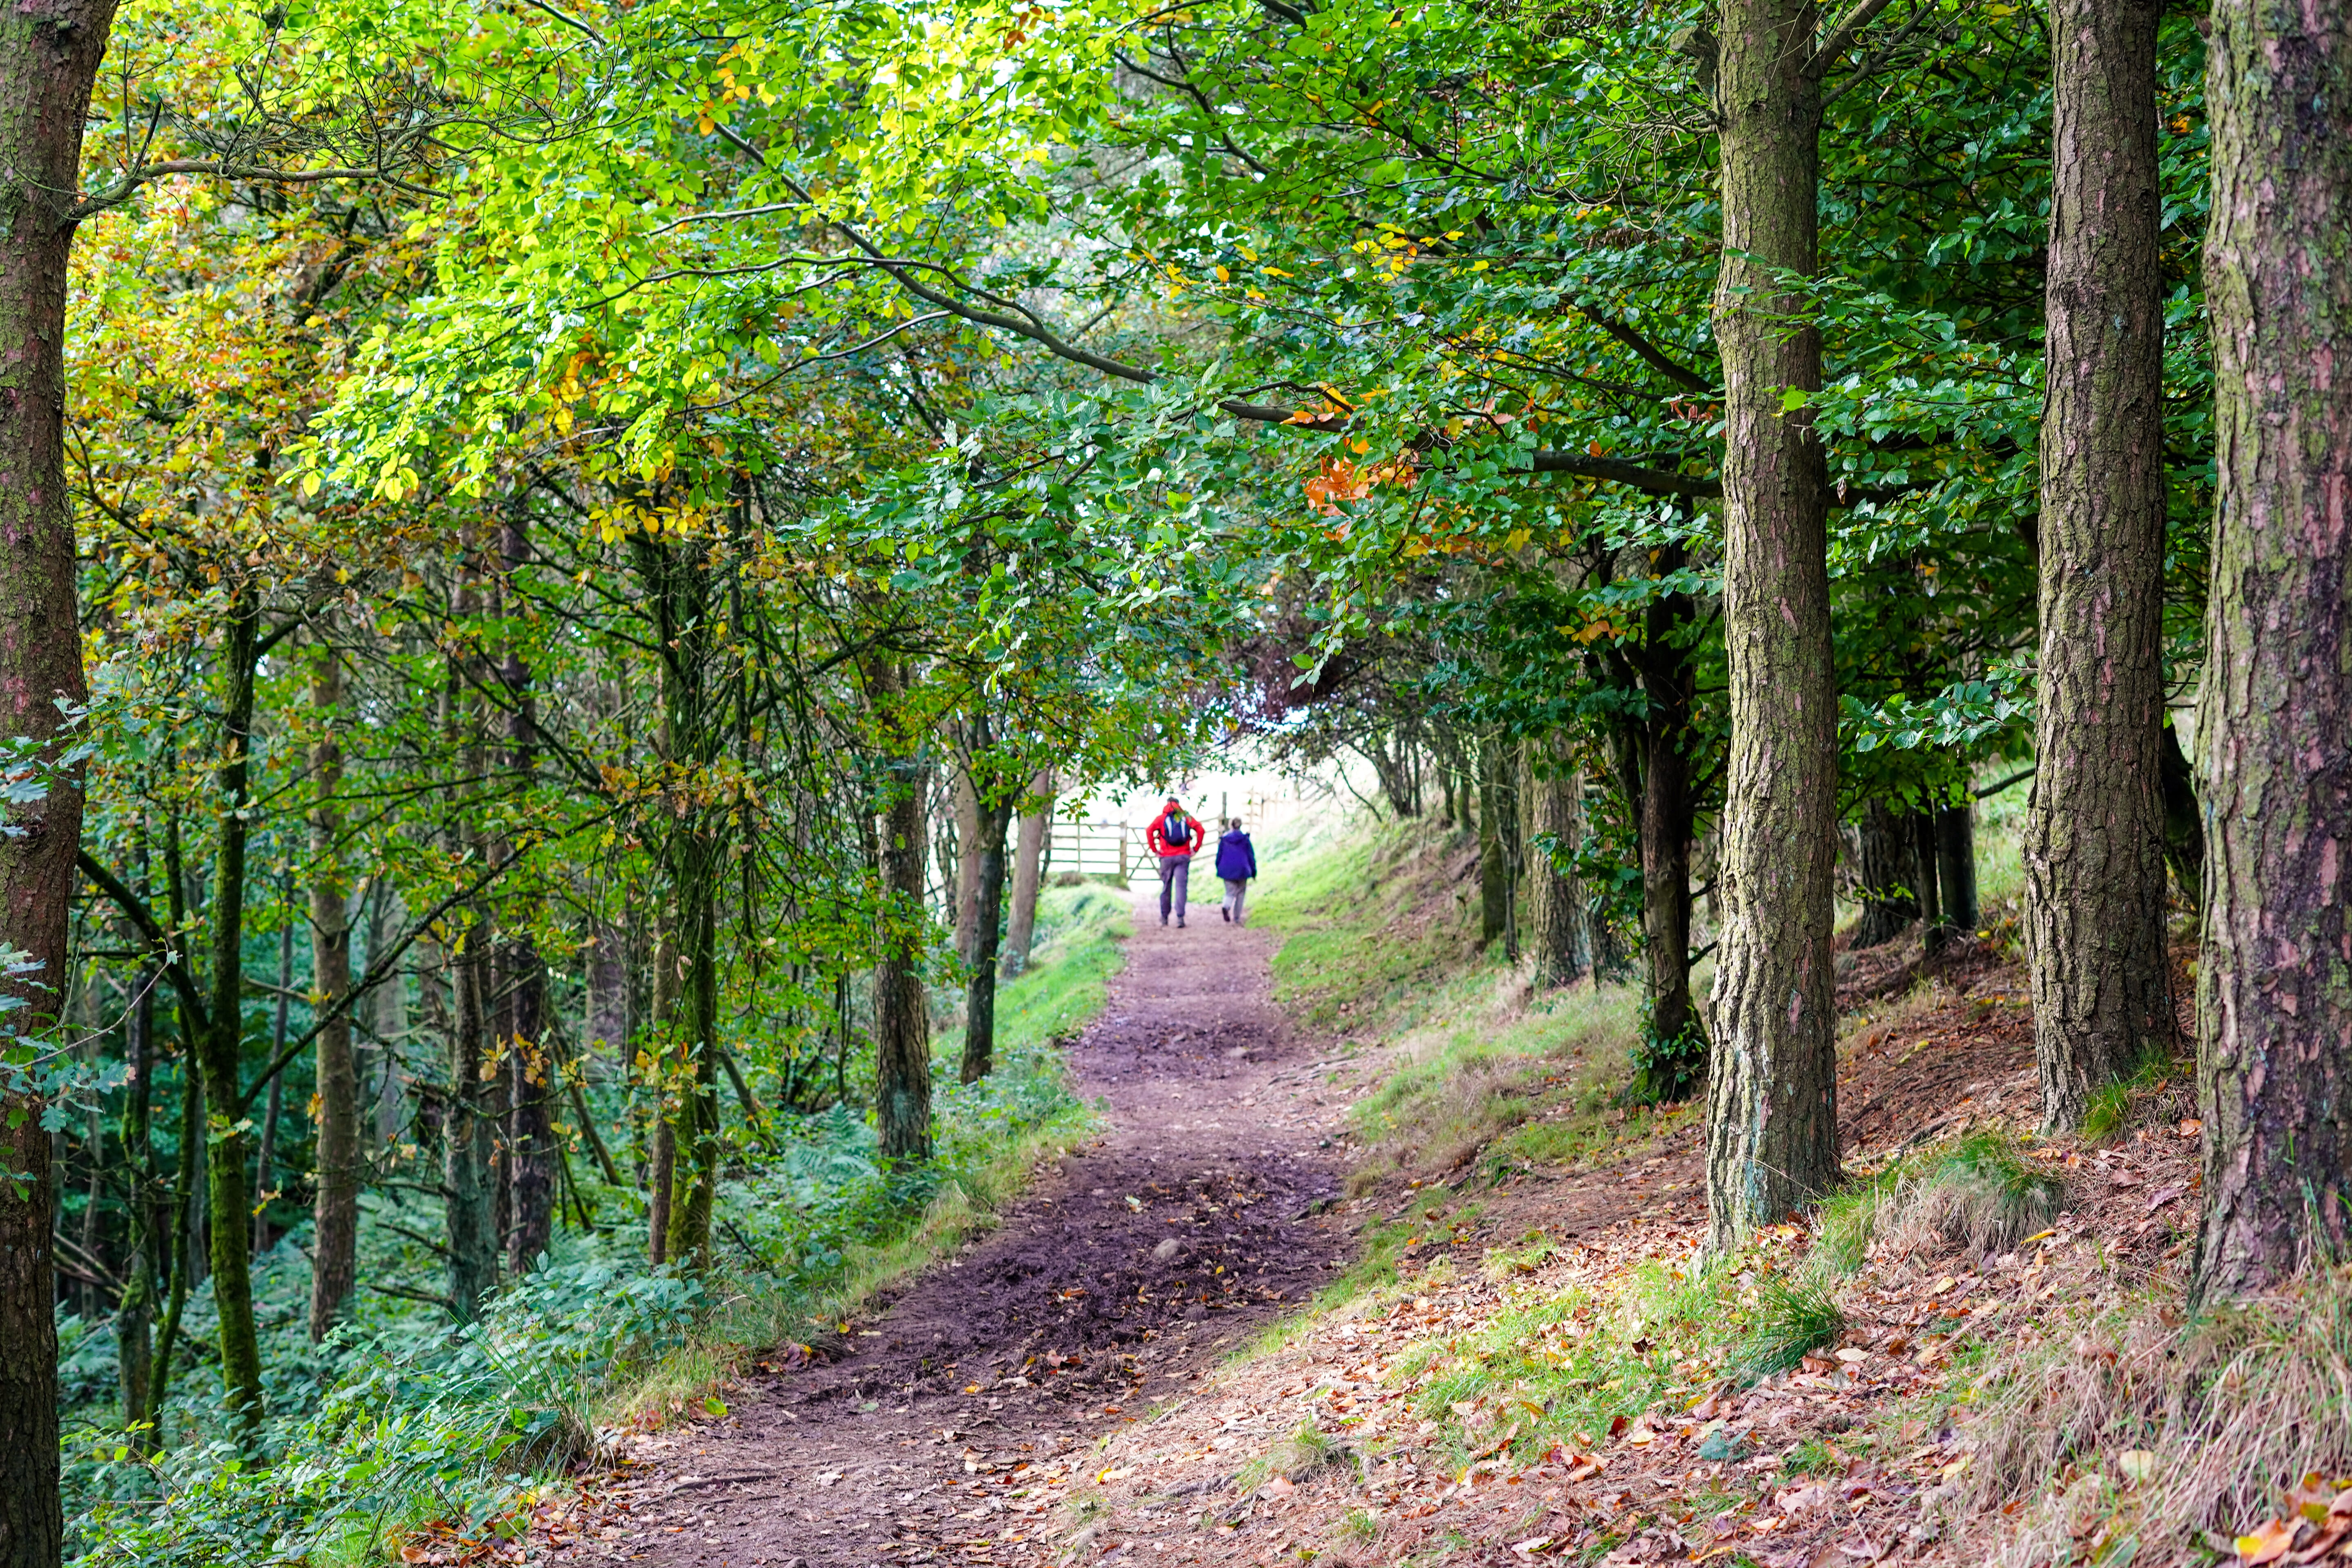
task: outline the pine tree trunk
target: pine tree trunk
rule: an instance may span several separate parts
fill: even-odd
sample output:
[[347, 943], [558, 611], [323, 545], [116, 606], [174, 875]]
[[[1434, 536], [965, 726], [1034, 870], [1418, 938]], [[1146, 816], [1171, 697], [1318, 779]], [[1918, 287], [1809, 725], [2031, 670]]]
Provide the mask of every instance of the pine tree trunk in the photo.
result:
[[211, 1124], [207, 1144], [211, 1276], [219, 1317], [222, 1371], [229, 1405], [245, 1432], [257, 1430], [264, 1415], [260, 1362], [249, 1267], [250, 1213], [241, 1071], [243, 1036], [243, 925], [247, 867], [249, 754], [259, 610], [251, 586], [236, 590], [223, 631], [220, 671], [227, 685], [215, 788], [220, 807], [215, 865], [211, 891], [212, 978], [200, 1056]]
[[1817, 10], [1810, 0], [1722, 0], [1717, 78], [1725, 243], [1714, 310], [1726, 385], [1724, 616], [1731, 731], [1723, 872], [1726, 921], [1718, 949], [1708, 1113], [1708, 1183], [1713, 1244], [1726, 1249], [1828, 1189], [1838, 1177], [1831, 933], [1837, 719], [1829, 626], [1824, 455], [1806, 414], [1787, 410], [1787, 395], [1820, 388], [1821, 341], [1808, 298], [1779, 288], [1779, 272], [1809, 277], [1817, 269], [1821, 93], [1812, 61]]
[[[308, 1324], [310, 1340], [317, 1343], [341, 1320], [356, 1283], [356, 1247], [360, 1176], [359, 1146], [360, 1090], [349, 1017], [328, 1025], [316, 1039], [317, 1125], [311, 1288]], [[320, 725], [310, 758], [313, 794], [310, 825], [310, 906], [315, 1006], [331, 1008], [348, 994], [351, 983], [351, 937], [346, 883], [341, 862], [339, 795], [342, 771], [343, 676], [341, 653], [324, 641], [312, 651], [311, 701]]]
[[926, 806], [929, 784], [928, 772], [916, 758], [915, 737], [905, 733], [906, 718], [898, 710], [908, 681], [896, 660], [882, 658], [869, 664], [866, 680], [868, 701], [888, 752], [888, 776], [877, 803], [882, 821], [878, 848], [883, 903], [882, 958], [876, 967], [873, 987], [877, 1084], [876, 1097], [879, 1153], [886, 1161], [906, 1165], [929, 1161], [932, 1153], [929, 1019], [922, 971], [925, 924]]
[[[62, 193], [78, 190], [85, 112], [114, 14], [111, 0], [59, 0], [0, 12], [0, 165], [9, 169], [11, 198], [0, 206], [0, 714], [7, 734], [47, 748], [61, 723], [58, 699], [79, 704], [86, 695], [75, 597], [76, 547], [62, 448], [68, 256], [73, 231], [57, 211]], [[52, 1242], [55, 1200], [48, 1136], [36, 1102], [0, 1094], [0, 1568], [55, 1568], [62, 1552]], [[26, 1032], [47, 1029], [65, 983], [82, 796], [79, 768], [51, 780], [46, 800], [9, 809], [12, 834], [0, 837], [0, 942], [39, 966], [10, 988], [26, 1005], [11, 1020]]]
[[1862, 912], [1851, 944], [1856, 950], [1882, 946], [1901, 935], [1918, 916], [1919, 904], [1916, 894], [1920, 879], [1907, 820], [1895, 814], [1883, 799], [1872, 799], [1866, 805], [1859, 825], [1859, 895]]
[[[1562, 988], [1585, 978], [1592, 969], [1591, 942], [1584, 887], [1576, 875], [1559, 871], [1550, 856], [1531, 849], [1534, 862], [1530, 875], [1531, 946], [1534, 963], [1533, 984], [1539, 989]], [[1573, 768], [1556, 738], [1549, 744], [1531, 747], [1528, 793], [1532, 805], [1532, 836], [1554, 841], [1564, 855], [1575, 853], [1586, 831], [1581, 774]]]
[[2158, 772], [2165, 496], [2162, 341], [2164, 289], [2158, 256], [2156, 54], [2161, 0], [2056, 0], [2053, 6], [2053, 181], [2046, 299], [2048, 387], [2041, 447], [2040, 616], [2035, 778], [2023, 839], [2029, 960], [2043, 1124], [2053, 1132], [2076, 1126], [2095, 1090], [2173, 1039], [2165, 964], [2165, 874]]
[[2207, 625], [2208, 653], [2196, 730], [2200, 786], [2208, 827], [2199, 1013], [2205, 1207], [2194, 1279], [2200, 1299], [2257, 1288], [2347, 1248], [2345, 1174], [2352, 1165], [2352, 985], [2345, 862], [2352, 842], [2352, 408], [2344, 380], [2352, 363], [2352, 2], [2309, 0], [2294, 7], [2221, 0], [2213, 6], [2206, 100], [2211, 119], [2212, 196], [2205, 260], [2215, 361], [2218, 496]]
[[1027, 968], [1034, 937], [1035, 917], [1055, 787], [1055, 777], [1050, 771], [1039, 774], [1031, 785], [1031, 795], [1043, 802], [1039, 808], [1019, 817], [1006, 937], [999, 972], [1003, 979], [1015, 978]]

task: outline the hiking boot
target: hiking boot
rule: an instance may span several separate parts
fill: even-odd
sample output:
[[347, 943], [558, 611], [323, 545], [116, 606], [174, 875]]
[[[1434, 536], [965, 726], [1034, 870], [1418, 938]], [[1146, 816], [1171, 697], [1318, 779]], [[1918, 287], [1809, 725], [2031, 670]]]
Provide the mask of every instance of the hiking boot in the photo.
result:
[[1178, 928], [1184, 928], [1185, 923], [1183, 917], [1179, 916], [1176, 921], [1176, 925]]

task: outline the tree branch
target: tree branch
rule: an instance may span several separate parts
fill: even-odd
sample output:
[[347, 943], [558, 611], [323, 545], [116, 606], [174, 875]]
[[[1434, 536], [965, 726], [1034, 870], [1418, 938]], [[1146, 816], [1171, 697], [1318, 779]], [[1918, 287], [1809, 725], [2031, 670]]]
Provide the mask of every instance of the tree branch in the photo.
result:
[[1891, 0], [1860, 0], [1844, 22], [1838, 26], [1807, 63], [1806, 71], [1815, 81], [1822, 78], [1844, 52], [1850, 48], [1862, 29], [1885, 9]]
[[77, 851], [77, 865], [99, 890], [117, 904], [151, 944], [151, 950], [162, 957], [175, 991], [195, 1030], [200, 1033], [208, 1026], [206, 1009], [179, 955], [173, 951], [163, 927], [144, 901], [85, 850]]

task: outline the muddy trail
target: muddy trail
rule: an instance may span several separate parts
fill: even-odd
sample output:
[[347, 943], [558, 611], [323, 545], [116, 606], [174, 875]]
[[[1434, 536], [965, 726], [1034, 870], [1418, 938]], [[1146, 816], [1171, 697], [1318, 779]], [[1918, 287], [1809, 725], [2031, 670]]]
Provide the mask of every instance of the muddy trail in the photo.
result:
[[1312, 1040], [1294, 1033], [1270, 999], [1271, 934], [1223, 924], [1214, 905], [1194, 907], [1187, 930], [1159, 924], [1156, 883], [1137, 893], [1135, 934], [1104, 1012], [1072, 1045], [1069, 1060], [1082, 1092], [1108, 1105], [1104, 1134], [1047, 1172], [988, 1235], [877, 1305], [837, 1363], [790, 1367], [790, 1350], [732, 1394], [727, 1417], [636, 1441], [626, 1523], [568, 1543], [551, 1560], [723, 1568], [862, 1568], [936, 1561], [1045, 1562], [1046, 1502], [1008, 1496], [1007, 1476], [1061, 1477], [1083, 1465], [1098, 1439], [1192, 1386], [1234, 1343], [1312, 1294], [1346, 1260], [1349, 1229], [1327, 1214], [1342, 1174], [1329, 1147], [1341, 1107]]

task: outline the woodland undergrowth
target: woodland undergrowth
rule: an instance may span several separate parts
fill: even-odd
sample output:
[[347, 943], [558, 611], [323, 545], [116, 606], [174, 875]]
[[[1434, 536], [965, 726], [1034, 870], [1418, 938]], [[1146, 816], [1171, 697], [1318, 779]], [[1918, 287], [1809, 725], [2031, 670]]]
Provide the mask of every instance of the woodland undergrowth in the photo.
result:
[[[517, 1531], [569, 1471], [594, 1465], [614, 1432], [724, 1411], [721, 1388], [745, 1356], [782, 1345], [820, 1354], [866, 1297], [961, 1243], [1019, 1190], [1039, 1161], [1084, 1134], [1094, 1114], [1068, 1088], [1056, 1043], [1099, 1011], [1127, 925], [1127, 900], [1103, 886], [1048, 890], [1033, 967], [1001, 994], [996, 1071], [980, 1085], [955, 1086], [956, 1030], [939, 1035], [939, 1159], [919, 1172], [887, 1173], [877, 1161], [871, 1124], [841, 1111], [772, 1124], [765, 1139], [739, 1148], [720, 1193], [713, 1270], [699, 1279], [645, 1262], [642, 1218], [629, 1191], [583, 1182], [583, 1199], [608, 1223], [560, 1235], [555, 1249], [462, 1326], [425, 1303], [395, 1302], [315, 1349], [301, 1338], [304, 1232], [287, 1237], [259, 1273], [273, 1410], [285, 1411], [250, 1444], [236, 1442], [210, 1379], [192, 1376], [164, 1417], [175, 1440], [155, 1459], [124, 1440], [110, 1399], [115, 1384], [111, 1338], [97, 1324], [66, 1322], [68, 1501], [75, 1562], [171, 1564], [417, 1561]], [[192, 1340], [204, 1343], [211, 1317], [201, 1295], [187, 1313]], [[379, 1227], [362, 1245], [397, 1240]]]

